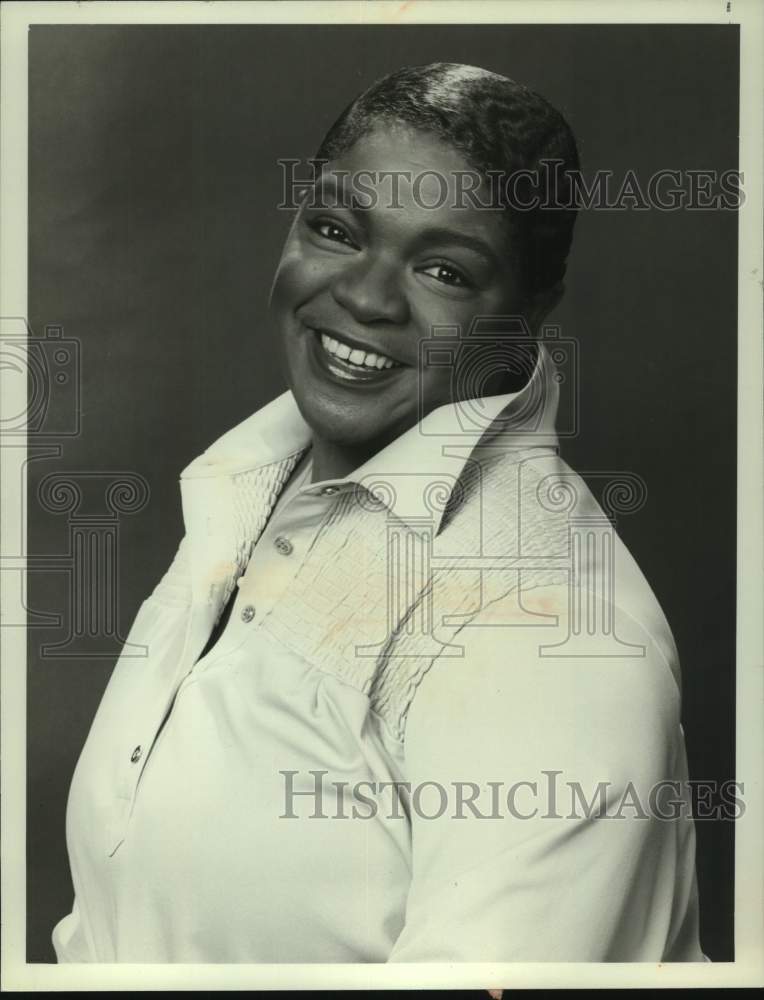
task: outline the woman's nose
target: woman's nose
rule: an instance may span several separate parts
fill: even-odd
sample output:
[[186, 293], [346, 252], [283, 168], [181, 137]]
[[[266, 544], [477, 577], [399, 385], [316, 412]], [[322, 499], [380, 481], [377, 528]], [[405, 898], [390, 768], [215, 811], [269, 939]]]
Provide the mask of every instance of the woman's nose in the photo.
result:
[[399, 283], [399, 278], [392, 267], [382, 261], [360, 260], [345, 268], [336, 278], [332, 286], [332, 293], [336, 301], [349, 312], [358, 323], [370, 323], [384, 321], [399, 324], [406, 323], [409, 313], [408, 304]]

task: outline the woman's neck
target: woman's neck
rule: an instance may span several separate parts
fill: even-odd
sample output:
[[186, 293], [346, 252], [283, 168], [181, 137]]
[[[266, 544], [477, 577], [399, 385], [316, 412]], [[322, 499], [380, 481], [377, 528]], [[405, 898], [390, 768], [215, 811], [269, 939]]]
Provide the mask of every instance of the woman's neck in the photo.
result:
[[312, 466], [311, 483], [332, 479], [342, 479], [372, 457], [376, 450], [368, 444], [357, 446], [342, 445], [320, 439], [314, 436], [312, 442]]

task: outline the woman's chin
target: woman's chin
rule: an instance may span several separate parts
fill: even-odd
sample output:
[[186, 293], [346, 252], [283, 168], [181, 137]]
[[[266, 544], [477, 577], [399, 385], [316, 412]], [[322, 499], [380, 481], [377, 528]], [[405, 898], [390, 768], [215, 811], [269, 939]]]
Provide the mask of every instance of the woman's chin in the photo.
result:
[[375, 415], [366, 410], [353, 406], [343, 405], [343, 401], [332, 398], [317, 391], [308, 397], [297, 398], [298, 405], [304, 418], [309, 425], [315, 437], [339, 447], [362, 450], [368, 449], [370, 454], [374, 452], [376, 443], [389, 437], [390, 429], [382, 421], [371, 419]]
[[[344, 384], [340, 376], [333, 377], [316, 368], [314, 359], [305, 356], [306, 352], [298, 350], [291, 355], [287, 379], [301, 413], [315, 435], [325, 442], [356, 449], [373, 449], [376, 442], [388, 442], [417, 420], [417, 394], [415, 385], [396, 385], [398, 378], [391, 378], [385, 387], [379, 386], [378, 391], [367, 385]], [[414, 372], [407, 368], [403, 379], [408, 382], [405, 376]]]

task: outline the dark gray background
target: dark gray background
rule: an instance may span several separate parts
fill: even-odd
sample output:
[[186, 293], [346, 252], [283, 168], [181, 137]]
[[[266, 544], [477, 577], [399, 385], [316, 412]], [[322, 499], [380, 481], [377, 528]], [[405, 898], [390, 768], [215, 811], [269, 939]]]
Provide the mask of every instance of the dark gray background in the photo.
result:
[[[453, 26], [33, 27], [30, 32], [29, 207], [29, 319], [36, 336], [55, 323], [81, 344], [82, 433], [65, 442], [62, 458], [29, 465], [29, 552], [62, 553], [67, 545], [66, 517], [44, 512], [35, 498], [41, 477], [58, 471], [136, 471], [151, 485], [148, 505], [120, 522], [120, 618], [124, 636], [140, 603], [166, 568], [183, 532], [177, 474], [217, 436], [283, 390], [264, 304], [291, 214], [275, 210], [281, 193], [277, 157], [309, 157], [338, 111], [371, 80], [401, 65], [441, 60], [474, 63], [511, 75], [542, 93], [565, 113], [578, 137], [585, 171], [634, 169], [644, 181], [657, 169], [735, 169], [738, 143], [738, 29], [733, 26]], [[617, 524], [667, 613], [678, 643], [684, 674], [684, 721], [692, 778], [722, 781], [734, 777], [737, 217], [731, 212], [586, 212], [579, 218], [565, 299], [553, 318], [581, 344], [581, 434], [562, 447], [565, 459], [577, 470], [630, 470], [645, 478], [649, 493], [646, 507]], [[40, 657], [39, 644], [65, 638], [65, 630], [31, 629], [28, 671], [28, 961], [53, 961], [50, 929], [70, 908], [72, 894], [64, 837], [65, 805], [71, 774], [115, 659], [65, 660]], [[697, 823], [703, 948], [713, 960], [733, 959], [733, 825], [727, 821]], [[62, 610], [67, 599], [62, 573], [31, 573], [28, 604], [36, 610]]]

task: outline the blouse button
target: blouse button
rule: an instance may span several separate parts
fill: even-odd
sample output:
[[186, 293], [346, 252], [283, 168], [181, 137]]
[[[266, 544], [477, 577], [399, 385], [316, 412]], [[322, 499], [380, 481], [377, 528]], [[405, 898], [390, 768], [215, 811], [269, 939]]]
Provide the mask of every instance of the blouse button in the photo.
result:
[[254, 619], [256, 611], [254, 606], [248, 605], [241, 611], [241, 620], [246, 623], [250, 622]]
[[280, 536], [275, 539], [274, 544], [277, 551], [283, 555], [287, 556], [291, 554], [293, 550], [293, 546], [290, 541], [282, 536]]
[[130, 759], [132, 763], [137, 762], [140, 758], [142, 754], [142, 747], [138, 744], [133, 751]]

